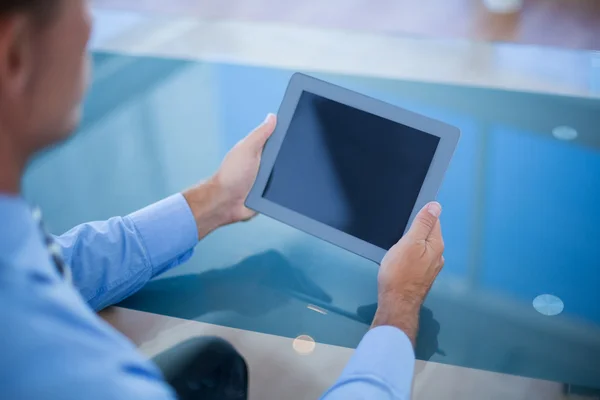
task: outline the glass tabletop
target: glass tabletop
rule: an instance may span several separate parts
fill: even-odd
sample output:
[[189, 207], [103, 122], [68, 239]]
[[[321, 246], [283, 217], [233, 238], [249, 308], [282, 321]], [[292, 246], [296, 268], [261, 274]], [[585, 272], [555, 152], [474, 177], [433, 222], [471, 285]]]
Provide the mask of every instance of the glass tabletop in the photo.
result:
[[[442, 363], [549, 380], [600, 390], [600, 169], [600, 99], [551, 95], [467, 86], [323, 73], [310, 74], [460, 127], [462, 137], [438, 198], [445, 208], [442, 218], [446, 247], [446, 265], [422, 309], [417, 357]], [[57, 234], [85, 221], [126, 214], [202, 180], [213, 173], [228, 150], [271, 112], [276, 112], [293, 70], [233, 64], [131, 56], [97, 52], [93, 56], [95, 75], [80, 132], [72, 141], [40, 156], [30, 167], [24, 183], [26, 197], [44, 208], [48, 226]], [[375, 310], [378, 265], [261, 215], [253, 221], [220, 229], [201, 242], [190, 262], [157, 278], [120, 306], [292, 338], [305, 334], [319, 342], [354, 348], [368, 328]]]

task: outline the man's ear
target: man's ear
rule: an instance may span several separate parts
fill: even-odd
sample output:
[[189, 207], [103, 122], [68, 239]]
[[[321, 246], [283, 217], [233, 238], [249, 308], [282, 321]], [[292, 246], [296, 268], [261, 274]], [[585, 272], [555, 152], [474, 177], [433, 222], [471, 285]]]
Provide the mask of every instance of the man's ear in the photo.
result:
[[33, 68], [33, 64], [34, 28], [31, 19], [25, 15], [17, 14], [0, 18], [0, 93], [4, 96], [15, 97], [25, 92], [30, 84]]

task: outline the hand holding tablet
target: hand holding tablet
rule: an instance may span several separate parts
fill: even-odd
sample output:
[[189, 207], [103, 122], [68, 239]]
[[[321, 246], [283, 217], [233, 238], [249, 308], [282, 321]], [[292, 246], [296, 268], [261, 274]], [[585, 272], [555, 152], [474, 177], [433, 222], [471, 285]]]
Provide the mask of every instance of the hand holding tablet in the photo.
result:
[[278, 114], [278, 124], [264, 150], [258, 176], [246, 202], [247, 207], [271, 217], [379, 263], [387, 252], [405, 233], [419, 210], [427, 203], [435, 198], [460, 136], [459, 130], [449, 125], [302, 74], [295, 74], [291, 80]]

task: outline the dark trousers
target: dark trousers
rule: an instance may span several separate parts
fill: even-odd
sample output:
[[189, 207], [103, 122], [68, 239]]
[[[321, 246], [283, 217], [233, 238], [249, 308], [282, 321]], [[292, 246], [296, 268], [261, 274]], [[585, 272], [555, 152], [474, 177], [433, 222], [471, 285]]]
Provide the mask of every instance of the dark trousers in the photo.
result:
[[246, 400], [248, 389], [248, 375], [247, 364], [241, 355], [225, 340], [214, 337], [199, 337], [184, 342], [156, 356], [154, 361], [162, 371], [166, 380], [175, 390], [180, 400]]

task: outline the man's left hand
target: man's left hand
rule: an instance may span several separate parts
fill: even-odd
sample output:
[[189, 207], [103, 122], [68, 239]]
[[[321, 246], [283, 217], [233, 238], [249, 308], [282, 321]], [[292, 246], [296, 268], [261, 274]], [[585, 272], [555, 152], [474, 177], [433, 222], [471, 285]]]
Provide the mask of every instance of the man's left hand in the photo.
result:
[[245, 207], [245, 201], [254, 183], [258, 173], [263, 149], [268, 139], [275, 130], [276, 122], [276, 116], [270, 113], [263, 123], [247, 136], [235, 145], [225, 157], [220, 168], [214, 176], [207, 181], [183, 193], [192, 211], [198, 227], [199, 240], [220, 226], [250, 219], [255, 216], [255, 212]]

